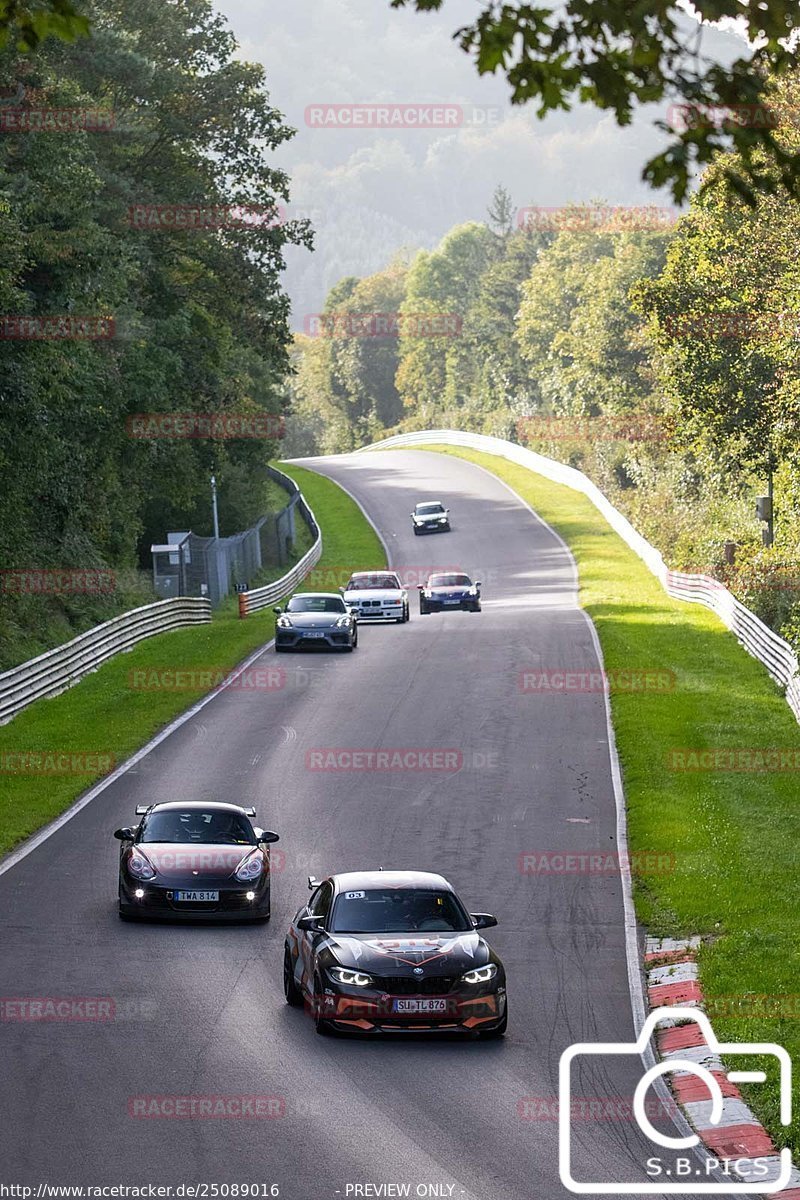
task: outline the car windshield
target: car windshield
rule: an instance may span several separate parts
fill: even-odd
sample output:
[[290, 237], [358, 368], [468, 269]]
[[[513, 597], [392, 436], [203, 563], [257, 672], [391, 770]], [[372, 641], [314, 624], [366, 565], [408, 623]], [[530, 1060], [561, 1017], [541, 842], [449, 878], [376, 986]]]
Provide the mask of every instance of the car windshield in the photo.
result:
[[444, 509], [441, 503], [435, 502], [437, 503], [424, 503], [416, 505], [416, 513], [419, 515], [438, 515], [443, 513]]
[[225, 810], [171, 809], [153, 812], [145, 818], [139, 841], [150, 843], [232, 844], [253, 845], [257, 843], [251, 822], [242, 814]]
[[429, 580], [429, 587], [471, 586], [471, 581], [468, 576], [461, 574], [437, 574], [431, 576]]
[[464, 932], [473, 930], [472, 922], [455, 895], [451, 892], [431, 889], [384, 888], [344, 891], [337, 897], [332, 914], [331, 931], [337, 933], [403, 933], [426, 932]]
[[400, 584], [396, 575], [390, 574], [371, 574], [367, 575], [353, 575], [346, 586], [345, 591], [380, 589], [400, 589]]
[[346, 613], [347, 609], [343, 600], [338, 597], [319, 595], [300, 595], [292, 598], [288, 603], [286, 611], [290, 613], [328, 613], [339, 614]]

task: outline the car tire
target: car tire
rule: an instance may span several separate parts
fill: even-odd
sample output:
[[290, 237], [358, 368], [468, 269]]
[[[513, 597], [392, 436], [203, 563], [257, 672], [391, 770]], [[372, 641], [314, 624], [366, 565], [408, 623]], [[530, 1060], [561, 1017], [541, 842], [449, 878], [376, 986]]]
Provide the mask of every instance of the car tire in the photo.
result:
[[281, 653], [286, 651], [286, 647], [280, 645], [276, 642], [274, 646], [275, 653]]
[[420, 602], [420, 615], [428, 615], [430, 610], [427, 605]]
[[120, 920], [128, 922], [135, 921], [137, 918], [131, 911], [124, 909], [120, 906], [118, 909], [118, 916]]
[[419, 536], [420, 532], [420, 530], [415, 526], [414, 525], [413, 530], [415, 536]]
[[314, 980], [313, 1003], [313, 1008], [315, 1028], [316, 1033], [322, 1036], [332, 1036], [334, 1032], [329, 1023], [319, 1016], [320, 1005], [317, 998], [322, 995], [320, 978], [316, 976]]
[[493, 1029], [478, 1033], [481, 1040], [492, 1040], [499, 1039], [505, 1036], [507, 1030], [508, 1012], [508, 1007], [506, 1002], [506, 1010], [500, 1024]]
[[408, 603], [406, 603], [404, 609], [404, 622], [408, 622], [410, 619], [410, 609]]
[[291, 1007], [303, 1007], [303, 996], [294, 979], [289, 949], [285, 946], [283, 972], [284, 984], [284, 991], [286, 1002]]

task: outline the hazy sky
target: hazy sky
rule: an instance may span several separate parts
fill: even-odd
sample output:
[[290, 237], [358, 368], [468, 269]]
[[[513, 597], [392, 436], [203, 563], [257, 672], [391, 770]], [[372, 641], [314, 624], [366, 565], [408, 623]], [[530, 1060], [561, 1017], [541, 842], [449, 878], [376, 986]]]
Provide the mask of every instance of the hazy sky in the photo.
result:
[[[631, 126], [619, 130], [612, 116], [588, 107], [538, 120], [531, 106], [513, 108], [507, 103], [508, 87], [503, 77], [479, 77], [470, 58], [452, 40], [452, 32], [481, 9], [476, 0], [447, 0], [439, 14], [390, 9], [388, 0], [216, 0], [240, 41], [240, 56], [264, 64], [272, 101], [298, 133], [276, 159], [292, 176], [292, 206], [311, 216], [317, 232], [315, 253], [291, 249], [285, 283], [293, 302], [293, 326], [301, 329], [305, 315], [320, 311], [328, 289], [346, 274], [365, 274], [384, 266], [399, 248], [433, 247], [454, 224], [483, 217], [495, 186], [502, 182], [511, 192], [515, 205], [553, 205], [602, 198], [613, 204], [672, 204], [667, 194], [651, 192], [640, 180], [642, 165], [660, 146], [652, 119], [666, 114], [644, 109]], [[311, 105], [375, 103], [461, 105], [464, 121], [457, 127], [400, 130], [313, 128], [305, 112]], [[733, 44], [733, 36], [711, 32], [711, 40]]]

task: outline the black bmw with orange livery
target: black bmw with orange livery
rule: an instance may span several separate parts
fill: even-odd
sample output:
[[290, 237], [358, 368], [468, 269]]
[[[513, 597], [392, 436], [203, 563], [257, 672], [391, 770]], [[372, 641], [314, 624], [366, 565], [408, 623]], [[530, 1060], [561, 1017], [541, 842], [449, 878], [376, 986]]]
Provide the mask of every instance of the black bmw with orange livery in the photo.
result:
[[333, 875], [321, 882], [310, 876], [311, 899], [295, 916], [285, 940], [284, 987], [287, 1002], [294, 1006], [308, 1005], [319, 1033], [344, 1032], [360, 1033], [447, 1032], [495, 1038], [504, 1035], [507, 1022], [506, 980], [502, 962], [478, 931], [498, 924], [490, 914], [468, 912], [448, 882], [438, 874], [410, 871], [367, 871]]

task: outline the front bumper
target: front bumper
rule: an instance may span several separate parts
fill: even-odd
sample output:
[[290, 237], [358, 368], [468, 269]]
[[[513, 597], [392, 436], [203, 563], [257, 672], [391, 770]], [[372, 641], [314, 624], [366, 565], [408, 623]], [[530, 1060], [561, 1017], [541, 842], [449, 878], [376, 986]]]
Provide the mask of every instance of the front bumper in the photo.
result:
[[360, 621], [376, 619], [389, 619], [396, 620], [403, 615], [405, 605], [401, 602], [397, 604], [387, 605], [380, 602], [369, 602], [362, 604], [348, 601], [356, 610], [357, 619]]
[[353, 636], [348, 630], [344, 629], [318, 631], [324, 636], [309, 636], [308, 632], [302, 630], [282, 629], [276, 629], [275, 646], [288, 649], [329, 648], [341, 648], [351, 645], [353, 641]]
[[477, 597], [466, 597], [454, 602], [448, 602], [440, 598], [431, 598], [426, 600], [425, 603], [430, 612], [449, 611], [480, 611], [480, 596]]
[[438, 522], [424, 523], [414, 522], [414, 528], [419, 533], [445, 532], [450, 530], [449, 522], [442, 523]]
[[[193, 885], [189, 883], [167, 887], [121, 878], [119, 890], [119, 908], [122, 915], [146, 918], [186, 919], [191, 920], [205, 919], [222, 921], [231, 920], [262, 919], [270, 915], [270, 885], [268, 876], [266, 881], [256, 885], [243, 883], [232, 887], [229, 880], [219, 888], [209, 885], [212, 890], [218, 890], [219, 901], [177, 901], [173, 897], [177, 890], [190, 890]], [[145, 894], [140, 899], [134, 894], [138, 888]], [[248, 892], [255, 893], [252, 901], [247, 898]]]
[[377, 991], [343, 987], [326, 991], [319, 1000], [319, 1016], [334, 1029], [366, 1034], [389, 1033], [449, 1033], [470, 1034], [493, 1031], [504, 1022], [506, 1007], [505, 987], [475, 995], [475, 988], [466, 988], [437, 998], [446, 1000], [445, 1011], [433, 1013], [399, 1013], [395, 1011], [395, 1001], [431, 1000], [430, 995], [404, 993], [400, 995]]

